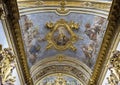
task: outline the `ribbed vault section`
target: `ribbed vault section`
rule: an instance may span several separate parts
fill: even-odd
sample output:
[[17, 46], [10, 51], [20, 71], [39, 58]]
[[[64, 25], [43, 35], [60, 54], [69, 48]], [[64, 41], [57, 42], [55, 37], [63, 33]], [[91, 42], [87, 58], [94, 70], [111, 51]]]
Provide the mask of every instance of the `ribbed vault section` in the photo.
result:
[[71, 81], [74, 81], [72, 85], [77, 85], [76, 82], [79, 85], [87, 85], [92, 74], [101, 46], [104, 36], [105, 33], [107, 29], [107, 23], [108, 23], [107, 19], [111, 5], [112, 1], [92, 0], [65, 0], [67, 1], [61, 0], [62, 1], [56, 0], [43, 0], [45, 1], [39, 0], [18, 0], [18, 4], [20, 15], [20, 21], [19, 19], [20, 28], [22, 36], [22, 40], [24, 44], [24, 47], [26, 55], [27, 63], [30, 70], [30, 74], [34, 84], [37, 85], [43, 85], [43, 83], [51, 83], [50, 85], [57, 82], [58, 81], [65, 83], [66, 81], [66, 85]]

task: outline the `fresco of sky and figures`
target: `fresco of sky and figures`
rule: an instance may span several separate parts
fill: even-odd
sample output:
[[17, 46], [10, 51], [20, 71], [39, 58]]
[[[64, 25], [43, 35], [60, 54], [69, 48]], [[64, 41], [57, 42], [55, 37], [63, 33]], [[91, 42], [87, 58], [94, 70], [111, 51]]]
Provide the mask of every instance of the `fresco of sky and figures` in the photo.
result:
[[[106, 19], [98, 16], [92, 15], [75, 13], [71, 13], [68, 15], [64, 16], [60, 16], [54, 13], [36, 13], [38, 14], [33, 14], [25, 15], [21, 16], [20, 23], [21, 27], [22, 37], [24, 42], [24, 46], [27, 56], [27, 58], [29, 66], [30, 67], [40, 60], [48, 57], [58, 55], [56, 54], [61, 54], [78, 59], [79, 60], [84, 63], [92, 69], [93, 69], [94, 66], [96, 61], [97, 57], [102, 41], [105, 31], [106, 31], [107, 21]], [[78, 37], [78, 41], [75, 42], [74, 45], [77, 49], [75, 52], [69, 49], [67, 49], [63, 51], [56, 50], [55, 48], [52, 48], [48, 50], [46, 50], [46, 47], [48, 43], [45, 37], [46, 37], [46, 33], [47, 34], [51, 31], [46, 27], [46, 23], [50, 21], [54, 23], [57, 23], [55, 22], [61, 19], [63, 19], [69, 22], [72, 20], [73, 21], [76, 23], [79, 23], [79, 27], [78, 30], [73, 30], [73, 31]], [[63, 32], [65, 30], [62, 30], [63, 33], [65, 35], [66, 32]], [[81, 37], [83, 38], [81, 41]]]
[[81, 85], [79, 81], [79, 80], [76, 79], [68, 75], [64, 74], [57, 73], [59, 74], [54, 74], [46, 77], [42, 80], [40, 81], [39, 85]]

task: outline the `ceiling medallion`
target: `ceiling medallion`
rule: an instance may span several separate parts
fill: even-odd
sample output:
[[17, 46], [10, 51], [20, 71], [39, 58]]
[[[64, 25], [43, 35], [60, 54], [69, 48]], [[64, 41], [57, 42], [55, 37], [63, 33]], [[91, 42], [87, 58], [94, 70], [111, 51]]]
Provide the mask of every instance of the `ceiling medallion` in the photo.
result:
[[48, 23], [46, 23], [47, 28], [49, 28], [51, 30], [48, 34], [47, 32], [46, 39], [48, 41], [48, 45], [47, 45], [46, 49], [49, 49], [53, 47], [58, 50], [63, 50], [61, 51], [68, 49], [72, 49], [70, 50], [76, 51], [77, 50], [75, 46], [73, 44], [78, 40], [78, 36], [73, 32], [73, 29], [76, 30], [79, 28], [79, 24], [74, 22], [74, 21], [69, 22], [69, 23], [63, 19], [61, 19], [55, 23], [52, 23], [51, 21]]

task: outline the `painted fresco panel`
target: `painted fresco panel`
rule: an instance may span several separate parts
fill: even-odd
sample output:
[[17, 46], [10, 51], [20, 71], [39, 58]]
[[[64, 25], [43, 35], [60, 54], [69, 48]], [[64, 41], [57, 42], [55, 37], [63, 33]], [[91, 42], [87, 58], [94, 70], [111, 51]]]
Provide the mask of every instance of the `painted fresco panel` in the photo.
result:
[[[102, 41], [105, 31], [106, 31], [107, 21], [106, 19], [98, 16], [90, 15], [85, 14], [71, 13], [68, 15], [64, 16], [60, 16], [54, 13], [37, 13], [39, 14], [35, 14], [25, 15], [21, 16], [20, 22], [22, 35], [27, 56], [29, 67], [30, 67], [40, 60], [45, 58], [47, 57], [54, 56], [58, 54], [62, 54], [68, 56], [73, 57], [80, 60], [82, 62], [89, 66], [92, 70], [96, 61], [97, 57]], [[73, 32], [78, 36], [78, 40], [74, 43], [74, 45], [77, 49], [75, 52], [69, 49], [63, 50], [65, 51], [60, 51], [54, 48], [54, 47], [48, 50], [46, 50], [46, 47], [48, 43], [46, 39], [46, 35], [51, 31], [46, 27], [46, 23], [50, 21], [54, 23], [61, 19], [63, 19], [67, 21], [67, 22], [74, 21], [75, 23], [79, 23], [79, 27], [78, 30], [74, 30]], [[70, 35], [68, 31], [62, 28], [62, 31], [59, 30], [54, 33], [53, 38], [56, 44], [58, 43], [62, 45], [67, 43], [59, 43], [59, 41], [54, 37], [58, 37], [59, 32], [60, 33], [63, 33], [69, 39], [70, 39]], [[82, 36], [82, 41], [81, 39]]]
[[70, 76], [64, 74], [58, 73], [59, 74], [54, 74], [46, 77], [42, 80], [40, 81], [39, 85], [81, 85], [79, 81], [76, 79]]

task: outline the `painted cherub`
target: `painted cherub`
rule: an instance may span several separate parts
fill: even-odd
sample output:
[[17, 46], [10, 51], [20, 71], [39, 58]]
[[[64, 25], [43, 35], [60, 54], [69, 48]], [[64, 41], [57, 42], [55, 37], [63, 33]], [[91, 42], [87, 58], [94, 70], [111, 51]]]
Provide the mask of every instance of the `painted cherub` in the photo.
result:
[[56, 41], [58, 45], [65, 45], [69, 40], [67, 37], [64, 27], [59, 27], [58, 31], [58, 35], [56, 36], [55, 37], [55, 41]]
[[32, 21], [27, 17], [29, 16], [24, 15], [24, 23], [25, 21], [24, 26], [25, 31], [29, 30], [33, 25]]
[[89, 22], [85, 24], [85, 28], [86, 28], [85, 32], [88, 37], [92, 40], [96, 42], [97, 40], [98, 35], [102, 35], [100, 34], [105, 31], [103, 30], [102, 26], [105, 21], [105, 19], [103, 18], [97, 18], [94, 24], [92, 26]]

